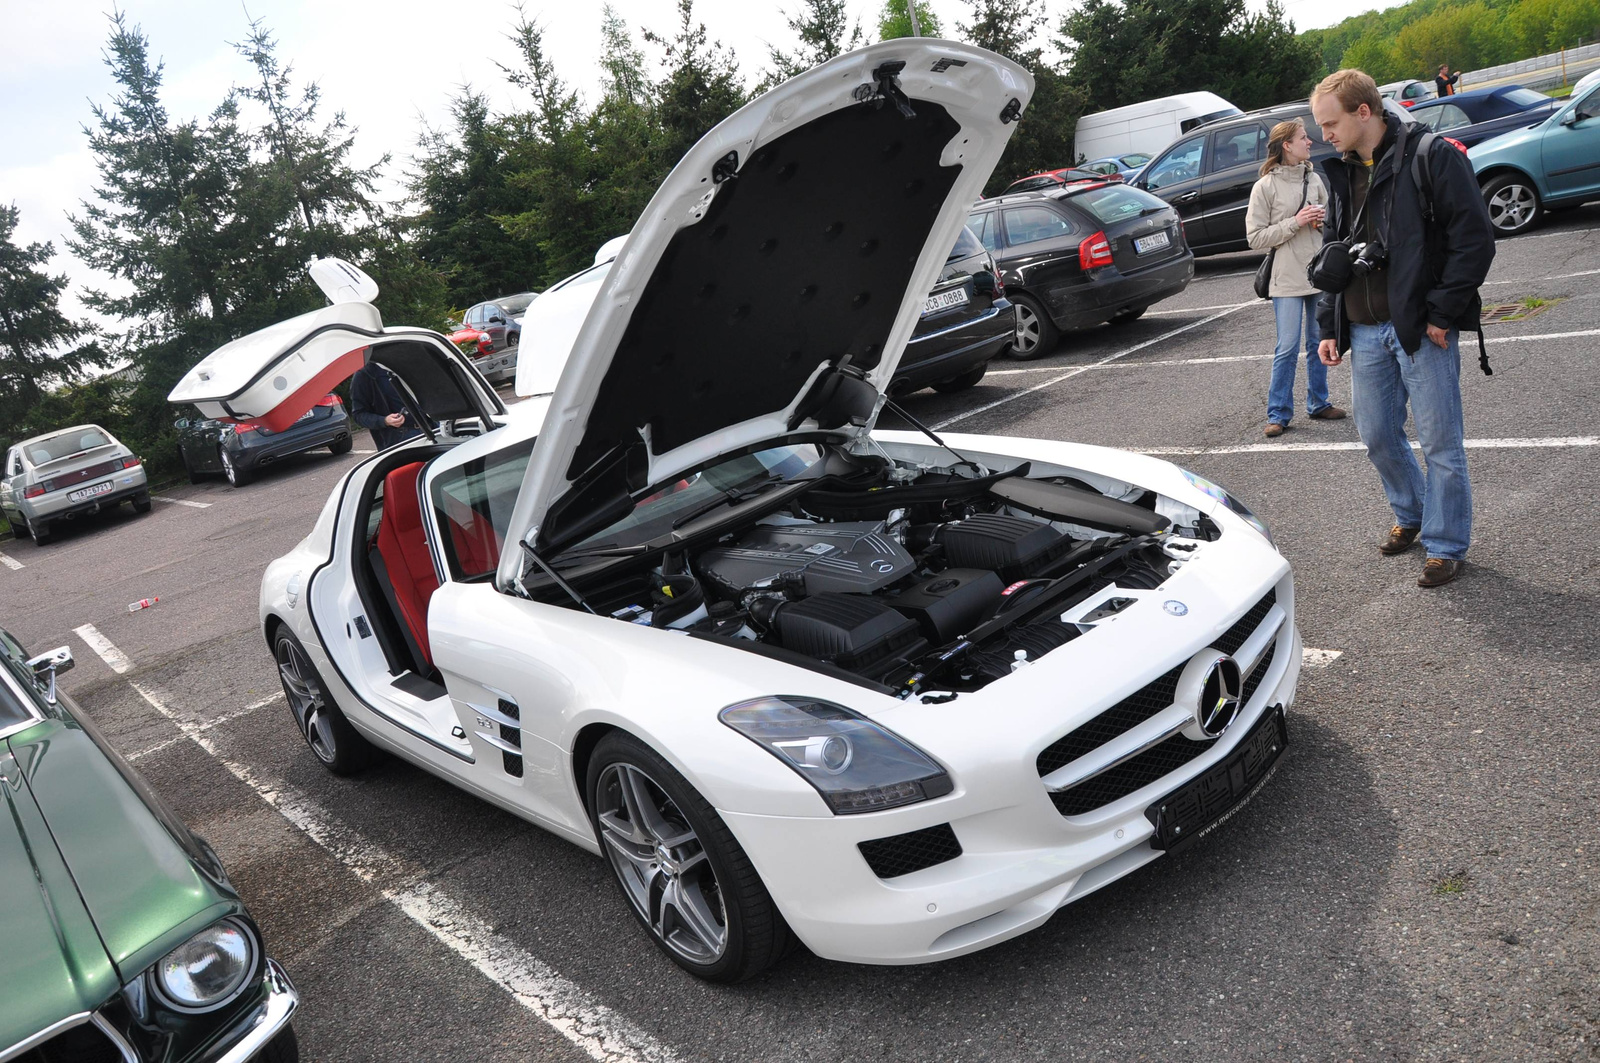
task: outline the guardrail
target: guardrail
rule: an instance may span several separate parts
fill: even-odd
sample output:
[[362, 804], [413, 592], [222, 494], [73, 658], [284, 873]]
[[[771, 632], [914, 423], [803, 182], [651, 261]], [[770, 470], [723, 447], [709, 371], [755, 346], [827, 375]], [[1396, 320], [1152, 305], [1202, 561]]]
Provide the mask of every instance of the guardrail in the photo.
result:
[[1600, 67], [1600, 43], [1593, 43], [1461, 74], [1460, 89], [1486, 88], [1509, 83], [1514, 83], [1537, 89], [1549, 88], [1574, 83], [1585, 74]]

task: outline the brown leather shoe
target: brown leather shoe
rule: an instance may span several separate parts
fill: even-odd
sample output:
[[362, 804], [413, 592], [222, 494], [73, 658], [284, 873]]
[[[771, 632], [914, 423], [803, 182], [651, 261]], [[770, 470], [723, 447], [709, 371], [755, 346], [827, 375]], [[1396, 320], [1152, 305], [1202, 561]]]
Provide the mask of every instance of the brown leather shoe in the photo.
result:
[[1430, 557], [1426, 560], [1424, 570], [1416, 582], [1419, 587], [1429, 588], [1441, 586], [1454, 580], [1460, 572], [1462, 562], [1457, 560]]
[[1383, 555], [1395, 555], [1405, 552], [1415, 543], [1420, 532], [1420, 528], [1408, 528], [1397, 525], [1392, 527], [1388, 537], [1377, 547]]
[[1345, 410], [1331, 405], [1309, 415], [1313, 419], [1335, 420], [1344, 419], [1348, 416]]
[[1271, 422], [1266, 425], [1264, 432], [1265, 436], [1270, 437], [1276, 437], [1282, 435], [1286, 429], [1286, 426], [1275, 422]]

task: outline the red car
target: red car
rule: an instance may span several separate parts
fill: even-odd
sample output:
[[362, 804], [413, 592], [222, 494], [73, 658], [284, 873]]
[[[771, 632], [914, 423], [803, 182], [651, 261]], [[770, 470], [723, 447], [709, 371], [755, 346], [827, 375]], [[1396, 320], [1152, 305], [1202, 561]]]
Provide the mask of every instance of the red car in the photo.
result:
[[1110, 175], [1068, 167], [1043, 172], [1020, 179], [1007, 186], [1000, 195], [1006, 195], [1029, 191], [1041, 191], [1072, 187], [1091, 182], [1120, 182], [1124, 179], [1120, 174]]

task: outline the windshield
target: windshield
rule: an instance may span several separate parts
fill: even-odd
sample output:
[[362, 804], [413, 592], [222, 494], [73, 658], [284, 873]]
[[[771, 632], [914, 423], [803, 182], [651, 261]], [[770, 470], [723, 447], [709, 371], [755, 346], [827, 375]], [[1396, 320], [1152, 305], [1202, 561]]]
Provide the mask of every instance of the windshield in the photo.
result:
[[101, 430], [93, 426], [83, 429], [61, 433], [23, 446], [32, 465], [38, 466], [98, 447], [110, 445], [112, 440]]
[[1071, 198], [1070, 202], [1087, 209], [1103, 224], [1108, 225], [1139, 216], [1152, 208], [1165, 208], [1166, 204], [1158, 198], [1135, 188], [1122, 184], [1114, 184], [1084, 192]]
[[668, 532], [694, 514], [719, 500], [728, 501], [763, 485], [796, 477], [821, 459], [820, 447], [810, 444], [795, 444], [759, 451], [730, 459], [662, 487], [635, 501], [633, 510], [629, 515], [583, 540], [565, 553], [571, 556], [591, 550], [632, 546], [648, 542]]
[[614, 260], [608, 260], [563, 280], [550, 288], [547, 292], [554, 292], [601, 282], [609, 272]]
[[498, 304], [507, 315], [518, 315], [524, 312], [539, 293], [527, 292], [499, 299]]

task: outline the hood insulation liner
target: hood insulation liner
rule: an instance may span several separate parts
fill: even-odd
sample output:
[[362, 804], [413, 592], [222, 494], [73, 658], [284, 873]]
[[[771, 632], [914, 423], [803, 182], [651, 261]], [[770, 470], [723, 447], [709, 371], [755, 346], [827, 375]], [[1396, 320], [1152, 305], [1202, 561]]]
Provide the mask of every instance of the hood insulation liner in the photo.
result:
[[820, 364], [844, 362], [863, 372], [877, 366], [924, 246], [961, 167], [939, 165], [945, 148], [961, 127], [939, 104], [912, 99], [912, 119], [881, 100], [840, 108], [764, 145], [718, 188], [702, 220], [676, 232], [639, 301], [600, 388], [567, 476], [575, 480], [608, 452], [638, 442], [644, 428], [657, 455], [734, 424], [787, 409]]

